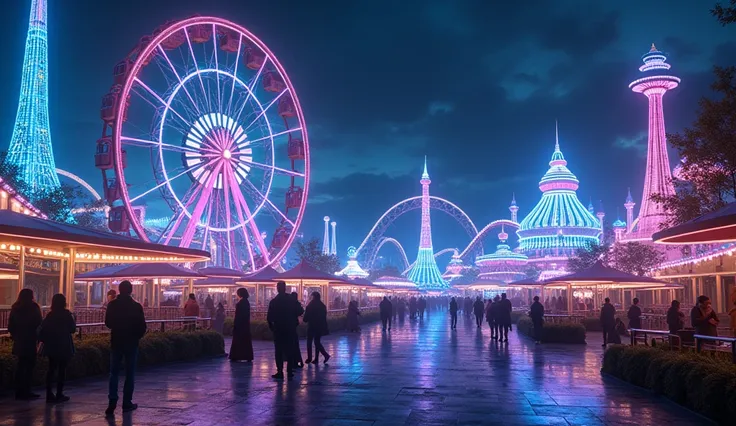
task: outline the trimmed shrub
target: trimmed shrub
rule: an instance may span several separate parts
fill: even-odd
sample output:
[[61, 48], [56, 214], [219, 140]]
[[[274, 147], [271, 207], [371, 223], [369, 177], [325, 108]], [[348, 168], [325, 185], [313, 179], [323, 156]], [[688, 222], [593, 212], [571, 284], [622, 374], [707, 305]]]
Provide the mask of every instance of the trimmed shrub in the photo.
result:
[[[557, 343], [580, 344], [586, 344], [585, 338], [586, 331], [582, 324], [576, 323], [563, 323], [557, 324], [545, 323], [543, 326], [541, 341], [545, 343]], [[519, 332], [530, 337], [534, 338], [534, 330], [532, 320], [527, 317], [520, 319], [517, 325]]]
[[[254, 340], [265, 340], [272, 341], [273, 337], [266, 321], [258, 320], [253, 320], [251, 323], [251, 335]], [[345, 315], [337, 318], [328, 318], [328, 327], [331, 332], [335, 332], [344, 331], [347, 327], [347, 319]], [[369, 312], [362, 314], [359, 318], [359, 324], [365, 324], [380, 321], [380, 314], [377, 312]], [[233, 318], [226, 318], [223, 328], [223, 334], [226, 336], [232, 336]], [[305, 338], [307, 333], [307, 324], [300, 323], [296, 330], [300, 338]]]
[[719, 422], [726, 425], [736, 417], [736, 365], [717, 357], [682, 351], [673, 351], [666, 348], [656, 347], [615, 345], [607, 349], [604, 355], [602, 372], [618, 377], [631, 383], [648, 388]]
[[522, 318], [528, 318], [528, 313], [525, 311], [512, 311], [511, 316], [512, 325], [513, 324], [518, 324], [519, 320]]
[[[220, 334], [213, 331], [203, 331], [187, 332], [175, 331], [177, 332], [147, 333], [140, 342], [138, 363], [143, 366], [155, 365], [170, 362], [189, 360], [205, 356], [215, 356], [224, 354], [224, 339]], [[109, 335], [88, 335], [82, 340], [75, 340], [76, 351], [67, 368], [66, 375], [67, 379], [72, 379], [109, 373], [110, 347]], [[16, 361], [11, 352], [11, 344], [1, 344], [0, 349], [0, 386], [7, 388], [13, 388]], [[44, 383], [48, 365], [47, 358], [39, 356], [34, 373], [33, 383], [37, 385]]]

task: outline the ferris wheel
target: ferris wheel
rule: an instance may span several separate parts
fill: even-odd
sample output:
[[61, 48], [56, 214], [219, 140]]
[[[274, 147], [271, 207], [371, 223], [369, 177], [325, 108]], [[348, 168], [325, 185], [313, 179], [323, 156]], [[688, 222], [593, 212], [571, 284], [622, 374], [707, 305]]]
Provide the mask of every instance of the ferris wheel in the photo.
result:
[[265, 44], [243, 27], [223, 19], [212, 17], [194, 17], [166, 24], [147, 36], [114, 68], [114, 84], [102, 101], [101, 116], [104, 123], [102, 137], [97, 141], [95, 165], [102, 170], [106, 200], [110, 206], [109, 225], [111, 231], [130, 234], [146, 241], [215, 251], [218, 265], [255, 272], [278, 262], [285, 254], [297, 233], [306, 205], [310, 170], [308, 137], [304, 118], [297, 94], [284, 68]]

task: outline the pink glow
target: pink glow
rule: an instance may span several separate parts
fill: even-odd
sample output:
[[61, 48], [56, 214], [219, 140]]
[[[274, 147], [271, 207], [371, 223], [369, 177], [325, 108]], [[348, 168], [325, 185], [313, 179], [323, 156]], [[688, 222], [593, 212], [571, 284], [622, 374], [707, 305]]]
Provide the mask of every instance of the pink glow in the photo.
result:
[[[667, 148], [666, 134], [663, 107], [663, 97], [666, 92], [678, 86], [680, 79], [673, 76], [662, 75], [645, 77], [634, 81], [628, 86], [636, 93], [641, 93], [647, 96], [649, 102], [648, 131], [648, 147], [646, 171], [640, 210], [636, 220], [632, 220], [634, 204], [632, 200], [626, 202], [628, 231], [623, 237], [623, 241], [639, 240], [643, 239], [650, 240], [652, 235], [659, 230], [666, 217], [666, 213], [661, 205], [650, 200], [653, 194], [672, 195], [674, 190]], [[659, 54], [644, 57], [645, 64], [664, 62], [667, 58]]]
[[464, 258], [470, 253], [475, 250], [476, 245], [482, 242], [482, 241], [493, 228], [500, 226], [510, 226], [511, 228], [518, 229], [519, 227], [519, 223], [509, 220], [503, 219], [494, 221], [485, 226], [471, 241], [468, 245], [457, 257]]
[[[242, 193], [233, 187], [237, 180], [234, 171], [225, 167], [223, 174], [229, 177], [230, 194], [234, 201], [241, 223], [247, 220], [251, 233], [265, 260], [264, 264], [256, 269], [246, 229], [242, 227], [253, 267], [251, 273], [277, 263], [286, 253], [298, 232], [308, 197], [310, 170], [310, 155], [307, 130], [301, 105], [291, 81], [282, 66], [265, 44], [246, 29], [224, 19], [212, 17], [194, 17], [173, 24], [167, 27], [138, 52], [119, 96], [116, 119], [112, 125], [112, 135], [114, 151], [114, 171], [118, 180], [122, 199], [134, 231], [142, 240], [149, 241], [148, 235], [134, 210], [125, 177], [122, 150], [122, 134], [124, 118], [127, 113], [126, 99], [129, 99], [134, 83], [138, 84], [165, 106], [164, 100], [137, 77], [145, 65], [146, 59], [150, 59], [155, 51], [160, 51], [180, 82], [180, 78], [161, 46], [162, 42], [179, 31], [184, 31], [189, 50], [195, 63], [197, 62], [187, 28], [193, 25], [213, 25], [213, 42], [217, 39], [215, 35], [218, 26], [239, 33], [241, 38], [245, 36], [251, 45], [261, 50], [266, 56], [253, 84], [255, 84], [267, 62], [271, 63], [275, 72], [279, 74], [285, 85], [284, 91], [262, 110], [261, 114], [288, 90], [293, 102], [299, 127], [284, 132], [300, 131], [304, 149], [304, 172], [299, 172], [292, 170], [271, 167], [275, 172], [303, 179], [301, 202], [294, 220], [290, 219], [268, 199], [268, 194], [261, 194], [266, 201], [292, 226], [286, 242], [271, 256], [253, 219]], [[168, 244], [183, 221], [187, 221], [181, 240], [180, 246], [190, 246], [206, 204], [202, 199], [209, 200], [215, 181], [205, 189], [195, 189], [183, 210], [172, 219], [174, 223], [164, 241]], [[194, 211], [188, 219], [187, 208], [198, 197]], [[222, 101], [221, 87], [217, 79], [217, 99]], [[185, 92], [196, 109], [198, 107], [185, 87]], [[197, 72], [203, 92], [207, 93], [204, 87], [201, 74]], [[169, 108], [183, 122], [188, 122], [176, 111]], [[215, 45], [215, 61], [217, 65], [217, 46]], [[205, 233], [209, 234], [209, 223], [205, 228]], [[161, 143], [149, 141], [161, 147]], [[230, 240], [229, 229], [226, 237]], [[222, 168], [222, 163], [215, 167]], [[219, 172], [211, 175], [218, 176]]]

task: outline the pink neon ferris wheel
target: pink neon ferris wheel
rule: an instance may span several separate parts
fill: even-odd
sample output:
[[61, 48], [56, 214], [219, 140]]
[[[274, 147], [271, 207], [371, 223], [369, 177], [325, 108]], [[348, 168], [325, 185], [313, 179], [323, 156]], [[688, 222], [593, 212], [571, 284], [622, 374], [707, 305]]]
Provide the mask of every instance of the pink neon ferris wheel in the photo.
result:
[[227, 20], [211, 17], [194, 17], [162, 26], [150, 36], [145, 36], [126, 58], [115, 66], [113, 87], [103, 99], [101, 115], [105, 124], [102, 138], [97, 142], [96, 165], [103, 173], [106, 200], [110, 206], [109, 225], [113, 232], [130, 233], [148, 241], [212, 251], [217, 264], [246, 271], [256, 271], [279, 261], [285, 254], [297, 233], [305, 208], [309, 178], [309, 144], [303, 113], [293, 86], [283, 67], [266, 45], [246, 29]]

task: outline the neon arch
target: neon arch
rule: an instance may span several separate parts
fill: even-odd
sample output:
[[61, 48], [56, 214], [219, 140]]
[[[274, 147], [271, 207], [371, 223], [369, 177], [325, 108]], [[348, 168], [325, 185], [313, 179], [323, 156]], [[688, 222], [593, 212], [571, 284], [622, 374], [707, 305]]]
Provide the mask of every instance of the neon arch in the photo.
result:
[[[385, 232], [392, 223], [399, 217], [405, 213], [412, 210], [420, 209], [422, 196], [416, 196], [401, 201], [397, 203], [390, 208], [379, 218], [358, 248], [356, 254], [362, 258], [369, 261], [368, 265], [372, 264], [376, 254], [378, 246], [382, 239]], [[430, 208], [444, 212], [454, 218], [465, 230], [472, 240], [478, 233], [477, 227], [466, 213], [456, 205], [445, 199], [434, 196], [430, 196]]]
[[70, 172], [57, 168], [56, 169], [56, 174], [69, 178], [73, 180], [79, 184], [84, 188], [93, 196], [95, 200], [101, 200], [102, 198], [98, 192], [89, 184], [80, 177]]
[[465, 260], [470, 254], [475, 252], [482, 248], [482, 241], [487, 235], [490, 230], [494, 228], [502, 225], [517, 229], [519, 228], [519, 224], [513, 221], [505, 219], [501, 219], [492, 222], [486, 225], [471, 241], [468, 245], [459, 255], [460, 258]]
[[382, 238], [376, 249], [374, 253], [374, 257], [370, 260], [368, 264], [366, 265], [368, 269], [372, 268], [375, 261], [378, 253], [383, 246], [388, 243], [393, 244], [397, 249], [403, 262], [403, 269], [407, 269], [410, 268], [410, 263], [403, 247], [397, 239], [391, 238]]

